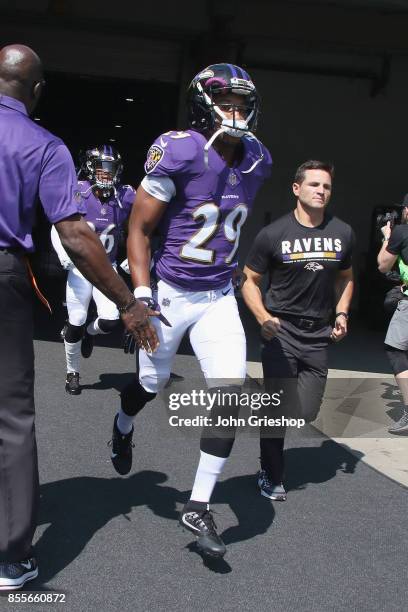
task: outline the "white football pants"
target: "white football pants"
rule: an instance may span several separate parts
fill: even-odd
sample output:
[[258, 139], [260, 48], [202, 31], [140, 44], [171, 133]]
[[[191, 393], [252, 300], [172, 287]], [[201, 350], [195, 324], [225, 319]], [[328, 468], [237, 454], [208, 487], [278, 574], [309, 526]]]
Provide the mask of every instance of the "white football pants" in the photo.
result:
[[115, 304], [107, 298], [82, 275], [77, 268], [73, 268], [68, 273], [66, 289], [66, 299], [69, 321], [72, 325], [80, 326], [86, 323], [88, 309], [91, 298], [94, 299], [97, 309], [98, 317], [102, 319], [115, 320], [119, 318], [119, 313]]
[[160, 345], [155, 353], [149, 354], [141, 349], [139, 353], [139, 381], [146, 391], [155, 393], [162, 389], [169, 379], [172, 362], [184, 334], [188, 330], [191, 344], [207, 383], [209, 387], [243, 384], [246, 374], [246, 340], [244, 331], [239, 315], [237, 304], [231, 283], [221, 290], [192, 292], [172, 286], [161, 279], [158, 283], [158, 290], [153, 295], [160, 306], [163, 314], [172, 325], [170, 329], [153, 316], [151, 319], [158, 333]]

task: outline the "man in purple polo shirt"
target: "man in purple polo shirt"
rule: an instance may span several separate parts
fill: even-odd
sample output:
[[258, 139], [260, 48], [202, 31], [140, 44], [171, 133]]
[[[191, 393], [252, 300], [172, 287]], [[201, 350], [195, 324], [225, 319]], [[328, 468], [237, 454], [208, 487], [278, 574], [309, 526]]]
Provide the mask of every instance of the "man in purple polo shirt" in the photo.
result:
[[25, 255], [33, 250], [32, 231], [38, 197], [50, 222], [54, 224], [71, 259], [86, 278], [116, 304], [128, 331], [133, 334], [138, 345], [148, 350], [155, 350], [158, 344], [157, 335], [148, 317], [155, 314], [131, 294], [125, 284], [113, 270], [100, 241], [81, 217], [83, 210], [71, 155], [61, 140], [31, 121], [28, 115], [34, 110], [44, 84], [41, 61], [31, 49], [22, 45], [11, 45], [0, 50], [0, 310], [0, 360], [2, 367], [0, 382], [0, 590], [15, 589], [38, 576], [38, 567], [31, 548], [35, 527], [38, 498], [38, 475], [36, 445], [34, 430], [34, 402], [33, 395], [34, 369], [31, 291]]

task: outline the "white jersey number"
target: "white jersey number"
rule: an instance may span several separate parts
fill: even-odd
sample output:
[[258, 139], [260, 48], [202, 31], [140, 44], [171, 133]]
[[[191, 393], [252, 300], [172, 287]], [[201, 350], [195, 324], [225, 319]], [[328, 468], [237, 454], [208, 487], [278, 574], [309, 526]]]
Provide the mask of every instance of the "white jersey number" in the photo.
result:
[[[115, 238], [112, 232], [116, 226], [114, 224], [110, 224], [100, 233], [99, 237], [106, 252], [108, 254], [111, 252], [114, 246], [114, 242]], [[95, 226], [92, 222], [88, 221], [87, 222], [90, 228], [95, 232], [96, 230]]]
[[[218, 229], [220, 212], [219, 208], [213, 203], [205, 203], [197, 208], [193, 213], [193, 218], [197, 220], [203, 217], [204, 221], [203, 226], [194, 235], [182, 248], [179, 255], [184, 259], [196, 261], [203, 263], [213, 263], [215, 259], [215, 253], [214, 249], [207, 249], [204, 245], [214, 236]], [[233, 244], [232, 252], [224, 259], [227, 264], [231, 263], [235, 255], [238, 248], [241, 228], [245, 221], [248, 215], [248, 210], [245, 204], [238, 204], [227, 216], [224, 222], [223, 228], [226, 239]]]
[[248, 214], [248, 210], [245, 204], [240, 204], [232, 210], [226, 218], [224, 224], [224, 232], [227, 240], [233, 243], [233, 247], [231, 252], [225, 260], [227, 264], [230, 264], [233, 260], [237, 251], [239, 244], [241, 228], [247, 219]]

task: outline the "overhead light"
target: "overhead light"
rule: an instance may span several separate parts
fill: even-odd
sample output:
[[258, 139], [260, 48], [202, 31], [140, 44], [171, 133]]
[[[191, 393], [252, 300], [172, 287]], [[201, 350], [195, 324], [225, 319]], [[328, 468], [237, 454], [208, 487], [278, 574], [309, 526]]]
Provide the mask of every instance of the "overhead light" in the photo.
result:
[[116, 142], [116, 139], [114, 138], [110, 138], [109, 141], [112, 142]]
[[134, 102], [134, 99], [132, 98], [125, 98], [125, 101], [130, 102]]
[[35, 117], [34, 120], [36, 121], [40, 121], [40, 118], [39, 117]]
[[118, 124], [113, 127], [117, 128], [122, 128], [122, 125]]

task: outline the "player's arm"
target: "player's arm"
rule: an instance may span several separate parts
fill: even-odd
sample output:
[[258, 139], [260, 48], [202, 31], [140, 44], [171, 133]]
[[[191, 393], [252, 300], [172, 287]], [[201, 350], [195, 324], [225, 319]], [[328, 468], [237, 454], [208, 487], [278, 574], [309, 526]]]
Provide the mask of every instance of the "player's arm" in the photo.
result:
[[382, 245], [377, 257], [378, 268], [380, 272], [384, 273], [388, 272], [392, 269], [396, 262], [398, 255], [396, 255], [387, 250], [391, 234], [391, 229], [390, 222], [386, 222], [388, 223], [380, 229], [384, 237]]
[[247, 276], [241, 290], [245, 303], [256, 319], [261, 327], [261, 333], [265, 339], [270, 340], [280, 328], [280, 323], [279, 318], [272, 316], [264, 307], [260, 285], [263, 275], [256, 272], [247, 266], [245, 266], [243, 272]]
[[341, 340], [347, 333], [348, 315], [354, 288], [353, 272], [352, 267], [343, 270], [339, 270], [336, 275], [335, 284], [336, 313], [335, 324], [331, 336], [332, 340], [337, 341]]
[[[151, 258], [150, 237], [157, 226], [166, 209], [167, 203], [150, 194], [140, 185], [136, 193], [135, 202], [132, 209], [129, 221], [129, 230], [127, 242], [127, 247], [128, 261], [133, 284], [135, 288], [143, 287], [150, 291], [150, 262]], [[140, 297], [149, 297], [148, 293], [144, 295]]]
[[72, 262], [69, 257], [62, 245], [59, 235], [54, 225], [53, 225], [51, 229], [51, 233], [50, 233], [52, 245], [57, 255], [61, 265], [65, 270], [69, 270], [74, 267]]

